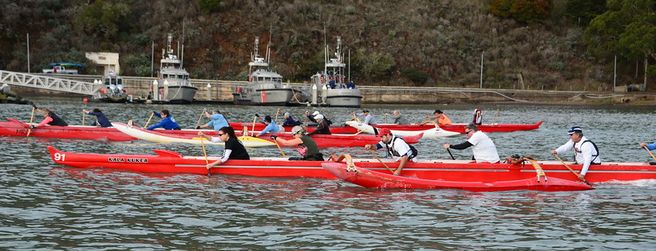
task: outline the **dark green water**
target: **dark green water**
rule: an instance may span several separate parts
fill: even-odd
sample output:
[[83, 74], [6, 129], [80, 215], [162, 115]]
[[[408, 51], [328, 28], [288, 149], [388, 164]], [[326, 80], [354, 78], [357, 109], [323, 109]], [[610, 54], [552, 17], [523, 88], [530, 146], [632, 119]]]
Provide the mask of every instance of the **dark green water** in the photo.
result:
[[[532, 249], [555, 250], [588, 249], [626, 249], [647, 250], [656, 248], [656, 195], [656, 180], [617, 184], [604, 184], [591, 191], [552, 193], [524, 191], [481, 193], [450, 190], [438, 191], [383, 191], [366, 189], [336, 181], [305, 179], [274, 179], [228, 176], [168, 175], [148, 175], [136, 173], [72, 169], [53, 164], [46, 152], [46, 146], [52, 145], [67, 151], [107, 153], [147, 153], [156, 148], [175, 150], [187, 155], [201, 155], [199, 147], [178, 145], [159, 145], [143, 142], [108, 142], [0, 137], [0, 249], [328, 249]], [[573, 125], [583, 126], [585, 135], [598, 144], [604, 161], [646, 161], [650, 158], [637, 142], [654, 140], [654, 107], [588, 107], [504, 105], [484, 107], [484, 122], [513, 123], [531, 123], [544, 119], [542, 127], [537, 131], [491, 134], [502, 157], [516, 153], [533, 155], [540, 159], [550, 159], [549, 151], [568, 140], [566, 130]], [[126, 121], [128, 117], [144, 122], [151, 110], [170, 109], [182, 127], [193, 127], [202, 108], [225, 110], [232, 121], [251, 121], [254, 113], [274, 115], [278, 107], [256, 107], [195, 105], [177, 106], [106, 104], [91, 104], [89, 108], [99, 107], [114, 121]], [[374, 115], [398, 109], [411, 120], [419, 121], [435, 109], [442, 109], [456, 122], [469, 122], [474, 105], [428, 107], [414, 106], [383, 106], [367, 107]], [[72, 124], [80, 124], [80, 111], [84, 106], [77, 100], [38, 100], [37, 104], [52, 108]], [[442, 142], [459, 143], [465, 138], [457, 137], [438, 141], [423, 141], [417, 144], [421, 158], [450, 158], [439, 146]], [[10, 117], [28, 121], [31, 111], [29, 106], [0, 104], [0, 119]], [[339, 123], [347, 120], [354, 109], [319, 108], [330, 118]], [[250, 156], [278, 156], [277, 149], [253, 149]], [[283, 108], [299, 117], [308, 107]], [[470, 150], [453, 152], [460, 159], [470, 158]], [[360, 153], [359, 149], [327, 149], [326, 152], [345, 152]], [[213, 148], [211, 152], [218, 155], [221, 149]]]

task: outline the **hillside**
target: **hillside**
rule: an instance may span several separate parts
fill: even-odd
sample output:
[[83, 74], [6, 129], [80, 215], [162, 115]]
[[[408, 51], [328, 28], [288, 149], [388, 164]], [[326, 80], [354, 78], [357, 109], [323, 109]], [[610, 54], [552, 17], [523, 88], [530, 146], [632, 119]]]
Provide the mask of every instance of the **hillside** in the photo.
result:
[[[0, 46], [8, 49], [0, 51], [0, 69], [26, 71], [26, 33], [30, 33], [32, 71], [39, 70], [49, 63], [59, 61], [84, 61], [84, 51], [120, 52], [123, 75], [150, 76], [151, 42], [155, 43], [155, 63], [159, 60], [167, 32], [174, 33], [174, 39], [181, 39], [184, 19], [185, 66], [195, 78], [244, 80], [255, 37], [259, 35], [263, 49], [270, 40], [274, 68], [292, 82], [301, 82], [322, 68], [324, 36], [332, 49], [335, 45], [335, 37], [340, 35], [351, 56], [353, 80], [360, 84], [440, 86], [479, 86], [481, 52], [485, 55], [484, 81], [486, 87], [558, 90], [607, 90], [612, 87], [612, 63], [598, 64], [587, 53], [581, 41], [583, 28], [567, 22], [560, 17], [565, 1], [552, 1], [552, 18], [539, 23], [525, 24], [508, 19], [502, 19], [490, 14], [488, 1], [429, 1], [411, 0], [395, 2], [390, 1], [332, 0], [324, 1], [292, 0], [287, 1], [235, 0], [218, 1], [206, 0], [193, 1], [175, 0], [145, 1], [126, 0], [112, 1], [14, 1], [0, 0], [3, 7]], [[641, 82], [640, 77], [632, 73], [633, 64], [629, 64], [618, 82]], [[93, 67], [88, 68], [89, 73], [94, 73]]]

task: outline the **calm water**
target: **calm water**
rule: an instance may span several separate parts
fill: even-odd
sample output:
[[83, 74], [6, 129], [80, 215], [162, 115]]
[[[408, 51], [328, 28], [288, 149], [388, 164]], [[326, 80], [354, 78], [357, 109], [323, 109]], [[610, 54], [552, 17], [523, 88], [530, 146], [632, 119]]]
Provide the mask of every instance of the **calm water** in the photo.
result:
[[[440, 191], [383, 191], [366, 189], [336, 181], [305, 179], [273, 179], [229, 176], [163, 175], [72, 169], [53, 164], [46, 153], [46, 146], [52, 145], [67, 151], [106, 153], [147, 153], [156, 148], [175, 150], [187, 155], [201, 155], [199, 147], [176, 145], [159, 145], [143, 142], [108, 142], [22, 138], [0, 138], [0, 249], [234, 249], [505, 249], [569, 250], [574, 249], [624, 249], [647, 250], [656, 248], [656, 180], [619, 184], [605, 184], [592, 191], [552, 193], [524, 191], [481, 193], [450, 190]], [[545, 120], [538, 131], [490, 134], [502, 155], [531, 154], [540, 159], [550, 159], [549, 150], [567, 141], [567, 129], [574, 125], [582, 126], [586, 135], [598, 144], [604, 161], [646, 161], [650, 158], [637, 142], [654, 140], [653, 107], [594, 107], [493, 105], [484, 107], [484, 122], [527, 123]], [[181, 106], [93, 104], [88, 108], [100, 107], [113, 121], [125, 121], [129, 118], [144, 122], [151, 110], [170, 109], [182, 127], [194, 127], [201, 109], [206, 108], [225, 110], [232, 121], [252, 121], [253, 114], [275, 114], [277, 107], [256, 107], [195, 105]], [[474, 106], [445, 106], [430, 107], [407, 106], [395, 107], [388, 106], [366, 107], [377, 115], [398, 108], [408, 117], [418, 121], [434, 109], [443, 109], [455, 123], [470, 121]], [[52, 108], [72, 124], [80, 124], [83, 105], [78, 100], [40, 101], [36, 104]], [[438, 145], [444, 142], [461, 143], [465, 138], [457, 137], [439, 141], [423, 141], [417, 144], [421, 158], [448, 158], [448, 154]], [[10, 117], [29, 121], [31, 107], [24, 105], [0, 104], [0, 119]], [[320, 108], [334, 122], [344, 122], [354, 109]], [[278, 156], [277, 149], [254, 149], [250, 156]], [[328, 149], [323, 152], [349, 152], [361, 155], [360, 149]], [[308, 107], [284, 108], [299, 117]], [[452, 152], [460, 159], [470, 158], [470, 150]], [[220, 148], [211, 148], [210, 152], [220, 155]]]

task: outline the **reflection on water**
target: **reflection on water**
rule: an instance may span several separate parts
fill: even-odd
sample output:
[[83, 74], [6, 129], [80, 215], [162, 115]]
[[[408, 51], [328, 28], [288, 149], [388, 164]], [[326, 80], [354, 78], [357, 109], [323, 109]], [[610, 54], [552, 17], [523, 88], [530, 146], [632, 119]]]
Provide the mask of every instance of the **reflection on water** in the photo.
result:
[[[100, 170], [71, 169], [53, 164], [46, 152], [46, 146], [51, 145], [67, 151], [106, 153], [149, 153], [152, 149], [163, 148], [191, 155], [201, 155], [197, 146], [161, 145], [144, 142], [106, 142], [26, 138], [0, 138], [0, 249], [63, 249], [72, 248], [91, 249], [166, 248], [189, 249], [210, 248], [259, 249], [266, 247], [273, 249], [530, 249], [652, 249], [656, 247], [654, 181], [605, 184], [592, 191], [552, 193], [525, 191], [482, 193], [449, 190], [441, 191], [383, 191], [366, 189], [332, 180], [255, 178], [251, 177], [145, 174]], [[585, 134], [599, 145], [604, 161], [646, 161], [649, 157], [636, 143], [653, 139], [652, 108], [598, 108], [555, 106], [498, 106], [484, 107], [486, 122], [509, 123], [530, 123], [544, 119], [543, 126], [538, 131], [490, 134], [502, 156], [516, 153], [533, 155], [541, 159], [550, 159], [549, 150], [567, 141], [567, 128], [575, 125], [583, 126]], [[152, 110], [169, 109], [184, 128], [193, 127], [202, 108], [223, 110], [232, 121], [251, 121], [254, 113], [275, 115], [277, 107], [242, 107], [227, 105], [191, 105], [187, 106], [106, 104], [95, 104], [88, 107], [99, 106], [113, 121], [125, 121], [129, 118], [145, 121]], [[435, 109], [443, 109], [456, 123], [469, 121], [474, 105], [428, 107], [402, 106], [400, 111], [412, 121], [419, 121]], [[71, 123], [79, 124], [81, 105], [76, 99], [36, 102], [55, 110]], [[449, 158], [439, 146], [443, 142], [460, 143], [463, 137], [418, 143], [420, 158]], [[29, 106], [1, 104], [0, 118], [12, 117], [27, 121], [31, 111]], [[347, 120], [354, 109], [336, 108], [319, 108], [337, 124]], [[251, 149], [251, 156], [278, 156], [277, 149]], [[369, 157], [357, 149], [333, 148], [325, 152], [350, 152], [363, 157]], [[380, 115], [399, 106], [368, 107], [372, 113]], [[282, 108], [299, 117], [308, 107]], [[459, 159], [470, 158], [470, 151], [453, 151]], [[220, 155], [221, 148], [210, 148], [210, 154]], [[391, 121], [389, 117], [379, 116], [381, 121]]]

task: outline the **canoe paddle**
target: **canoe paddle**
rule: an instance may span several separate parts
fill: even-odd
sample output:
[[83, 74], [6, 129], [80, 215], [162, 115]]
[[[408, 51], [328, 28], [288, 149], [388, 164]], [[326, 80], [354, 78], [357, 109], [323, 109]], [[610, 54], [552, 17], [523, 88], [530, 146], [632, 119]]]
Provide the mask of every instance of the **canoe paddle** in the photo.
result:
[[256, 115], [254, 116], [251, 130], [251, 136], [252, 136], [256, 135], [254, 133], [255, 124], [258, 116], [259, 118], [259, 115], [258, 114], [254, 114]]
[[28, 131], [27, 132], [26, 137], [29, 137], [31, 133], [31, 128], [33, 121], [36, 108], [36, 105], [35, 107], [33, 103], [32, 106], [32, 110], [30, 120], [28, 127]]
[[583, 176], [576, 172], [568, 165], [556, 154], [552, 154], [555, 158], [561, 162], [567, 169], [575, 175], [582, 181], [588, 185], [591, 185]]
[[654, 160], [656, 160], [656, 156], [649, 150], [647, 146], [643, 146], [643, 147], [649, 154]]
[[206, 108], [203, 108], [203, 110], [200, 115], [198, 119], [194, 128], [198, 128], [200, 126], [200, 122], [202, 118], [202, 117], [205, 113], [206, 112]]
[[[209, 163], [209, 162], [206, 150], [204, 140], [207, 138], [203, 137], [204, 138], [200, 139], [200, 143], [201, 147], [205, 162], [206, 162], [206, 167]], [[209, 178], [211, 175], [211, 171], [210, 173], [211, 168], [207, 168], [208, 171], [207, 174]]]
[[286, 155], [284, 151], [281, 147], [277, 141], [277, 137], [275, 136], [271, 136], [272, 139], [275, 144], [280, 152], [282, 157], [286, 157]]
[[451, 152], [449, 148], [446, 148], [447, 151], [452, 159], [452, 160], [456, 160], [455, 159]]
[[371, 149], [370, 150], [371, 152], [373, 157], [378, 160], [381, 164], [383, 164], [385, 168], [387, 168], [393, 175], [395, 171], [388, 166], [387, 165], [387, 164], [382, 161], [375, 150]]
[[147, 128], [151, 120], [154, 115], [154, 112], [153, 112], [148, 119], [143, 128]]

